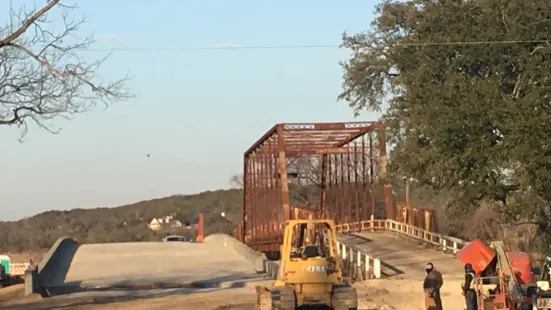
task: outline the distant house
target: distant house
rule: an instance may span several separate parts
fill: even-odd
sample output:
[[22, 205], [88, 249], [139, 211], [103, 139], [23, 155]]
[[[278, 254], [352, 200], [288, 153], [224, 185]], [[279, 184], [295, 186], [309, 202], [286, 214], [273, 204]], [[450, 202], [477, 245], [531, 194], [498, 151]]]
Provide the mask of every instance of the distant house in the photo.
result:
[[161, 221], [155, 218], [154, 217], [148, 225], [148, 228], [151, 230], [156, 231], [161, 229], [162, 228]]
[[183, 226], [183, 224], [178, 220], [173, 220], [170, 222], [170, 226], [173, 228], [179, 228]]
[[184, 225], [178, 220], [175, 220], [170, 217], [163, 217], [159, 218], [153, 218], [149, 224], [148, 223], [148, 228], [151, 230], [156, 231], [160, 230], [164, 228], [180, 228]]

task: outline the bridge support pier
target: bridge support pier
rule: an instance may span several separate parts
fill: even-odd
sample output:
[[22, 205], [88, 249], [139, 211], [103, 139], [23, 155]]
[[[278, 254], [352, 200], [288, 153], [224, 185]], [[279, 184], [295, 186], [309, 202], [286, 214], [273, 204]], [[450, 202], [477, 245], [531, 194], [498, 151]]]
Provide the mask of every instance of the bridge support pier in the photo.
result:
[[39, 286], [40, 280], [39, 282], [38, 266], [36, 266], [30, 265], [25, 271], [25, 296], [27, 296], [38, 293], [40, 288]]

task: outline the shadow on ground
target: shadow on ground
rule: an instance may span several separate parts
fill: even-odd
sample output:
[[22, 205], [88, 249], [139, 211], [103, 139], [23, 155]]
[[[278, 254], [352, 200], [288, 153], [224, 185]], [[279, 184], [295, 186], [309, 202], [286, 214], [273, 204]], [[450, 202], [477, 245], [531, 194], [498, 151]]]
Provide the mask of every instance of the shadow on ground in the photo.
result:
[[34, 309], [38, 310], [69, 309], [75, 309], [78, 307], [90, 305], [104, 305], [135, 300], [157, 298], [168, 296], [221, 291], [250, 286], [257, 282], [265, 281], [266, 279], [255, 274], [242, 274], [215, 278], [193, 283], [141, 283], [141, 284], [121, 282], [115, 286], [96, 288], [85, 288], [77, 286], [69, 287], [51, 288], [53, 293], [51, 298], [41, 298], [37, 296], [26, 297], [22, 297], [23, 293], [19, 292], [13, 295], [18, 301], [15, 305], [13, 300], [4, 299], [4, 301], [0, 301], [0, 309], [5, 310], [21, 310]]
[[[27, 310], [31, 309], [36, 310], [72, 310], [80, 308], [78, 307], [99, 306], [108, 306], [115, 308], [118, 304], [131, 301], [142, 300], [157, 298], [168, 296], [182, 294], [181, 291], [177, 293], [170, 293], [147, 296], [105, 297], [84, 298], [74, 299], [65, 298], [61, 301], [56, 299], [61, 297], [21, 304], [4, 306], [0, 304], [0, 307], [4, 310]], [[236, 304], [219, 306], [215, 309], [219, 310], [242, 309], [254, 309], [254, 304], [248, 303], [238, 303]]]
[[265, 276], [253, 273], [247, 274], [239, 274], [220, 277], [192, 282], [181, 282], [176, 280], [166, 281], [138, 281], [134, 280], [120, 281], [103, 286], [83, 285], [79, 282], [71, 282], [64, 285], [56, 286], [50, 286], [46, 288], [48, 297], [79, 293], [105, 292], [124, 291], [164, 290], [169, 289], [185, 289], [202, 290], [200, 289], [241, 288], [247, 286], [248, 283], [266, 280]]

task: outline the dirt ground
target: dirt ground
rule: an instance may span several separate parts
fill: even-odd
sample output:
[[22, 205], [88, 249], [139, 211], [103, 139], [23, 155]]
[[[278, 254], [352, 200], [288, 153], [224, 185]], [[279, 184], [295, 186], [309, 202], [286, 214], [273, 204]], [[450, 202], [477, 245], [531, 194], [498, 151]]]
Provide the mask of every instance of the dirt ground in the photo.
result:
[[23, 297], [23, 287], [18, 285], [0, 290], [0, 309], [5, 310], [97, 310], [119, 309], [118, 310], [149, 310], [173, 309], [216, 310], [253, 310], [256, 299], [254, 288], [249, 287], [200, 293], [186, 294], [168, 294], [164, 296], [132, 297], [77, 297], [71, 298], [63, 296], [43, 299], [39, 296], [35, 296]]
[[[379, 307], [374, 309], [397, 310], [405, 309], [412, 310], [424, 310], [424, 296], [422, 290], [422, 281], [402, 279], [404, 280], [382, 279], [380, 280], [371, 280], [366, 282], [355, 284], [358, 290], [360, 302], [359, 309], [370, 309], [374, 307]], [[441, 290], [443, 308], [447, 310], [463, 310], [466, 308], [464, 298], [461, 294], [460, 285], [462, 279], [444, 279], [444, 284]]]
[[[19, 285], [0, 290], [0, 309], [7, 310], [24, 310], [28, 309], [45, 310], [101, 310], [115, 309], [122, 310], [134, 310], [189, 309], [214, 310], [253, 310], [256, 300], [255, 292], [253, 287], [249, 287], [208, 292], [188, 293], [174, 293], [155, 296], [99, 297], [59, 297], [43, 299], [38, 296], [23, 297], [23, 287]], [[354, 284], [358, 290], [360, 302], [359, 309], [375, 309], [396, 310], [400, 309], [417, 310], [424, 309], [424, 301], [421, 289], [422, 285], [421, 281], [407, 280], [372, 280], [367, 282]], [[460, 279], [445, 279], [445, 283], [442, 289], [442, 295], [444, 310], [465, 310], [464, 300], [460, 293]]]

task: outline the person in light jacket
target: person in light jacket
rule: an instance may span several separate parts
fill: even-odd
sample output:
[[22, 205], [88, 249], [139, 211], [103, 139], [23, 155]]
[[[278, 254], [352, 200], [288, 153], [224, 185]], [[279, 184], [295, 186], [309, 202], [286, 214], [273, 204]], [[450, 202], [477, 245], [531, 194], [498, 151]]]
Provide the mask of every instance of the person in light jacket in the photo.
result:
[[471, 264], [467, 263], [465, 266], [465, 276], [464, 280], [461, 285], [462, 288], [462, 292], [465, 297], [466, 305], [468, 310], [475, 310], [478, 308], [477, 301], [477, 297], [475, 289], [475, 273]]

